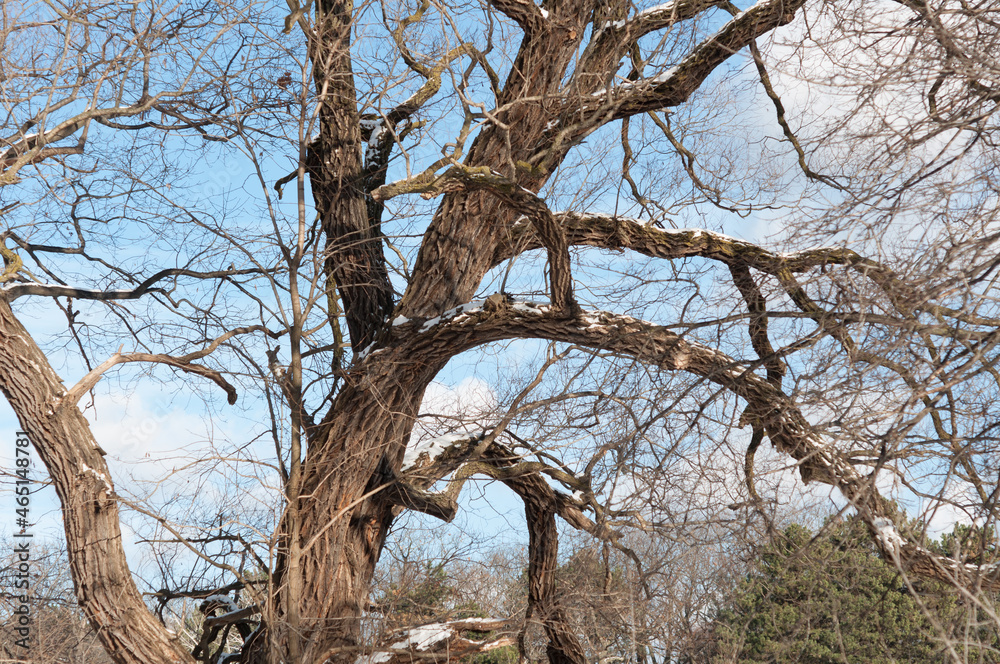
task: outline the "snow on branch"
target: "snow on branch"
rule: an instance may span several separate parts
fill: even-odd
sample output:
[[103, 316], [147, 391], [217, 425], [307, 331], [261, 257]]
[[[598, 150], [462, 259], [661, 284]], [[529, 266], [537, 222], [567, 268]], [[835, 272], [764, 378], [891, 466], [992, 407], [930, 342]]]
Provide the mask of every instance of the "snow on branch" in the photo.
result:
[[[511, 635], [501, 631], [508, 625], [505, 620], [493, 618], [470, 618], [454, 621], [434, 623], [402, 630], [394, 635], [391, 644], [379, 647], [372, 652], [358, 657], [354, 664], [410, 664], [415, 660], [434, 662], [444, 662], [457, 661], [470, 655], [512, 645], [516, 642]], [[490, 633], [501, 632], [478, 640], [468, 633]]]
[[402, 468], [404, 472], [433, 464], [436, 458], [448, 450], [462, 447], [483, 437], [484, 431], [463, 433], [453, 433], [425, 440], [421, 440], [410, 444], [407, 448], [404, 456]]

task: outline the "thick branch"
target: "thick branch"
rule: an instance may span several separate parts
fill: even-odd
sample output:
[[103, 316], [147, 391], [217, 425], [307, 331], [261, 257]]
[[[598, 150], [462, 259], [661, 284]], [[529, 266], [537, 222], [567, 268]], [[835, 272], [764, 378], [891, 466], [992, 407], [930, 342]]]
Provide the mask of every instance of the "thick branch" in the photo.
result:
[[[606, 20], [599, 24], [595, 22], [593, 35], [583, 54], [571, 87], [589, 93], [606, 84], [603, 76], [618, 69], [618, 63], [642, 37], [652, 32], [671, 27], [677, 23], [692, 19], [705, 10], [720, 4], [726, 0], [674, 0], [639, 12], [629, 19]], [[592, 79], [588, 82], [585, 77]]]
[[315, 37], [309, 41], [309, 54], [315, 87], [319, 96], [320, 135], [308, 146], [306, 165], [316, 206], [326, 238], [325, 274], [338, 285], [353, 348], [360, 349], [370, 344], [377, 331], [393, 309], [393, 292], [383, 251], [381, 226], [368, 215], [361, 150], [362, 144], [351, 58], [351, 33], [353, 26], [353, 3], [348, 0], [321, 0], [317, 3]]
[[[887, 296], [898, 312], [907, 315], [918, 312], [949, 318], [971, 325], [1000, 329], [1000, 321], [929, 302], [926, 295], [908, 285], [889, 268], [850, 249], [833, 247], [822, 247], [787, 253], [771, 251], [759, 245], [714, 232], [698, 229], [664, 230], [629, 218], [610, 215], [557, 212], [553, 216], [562, 227], [571, 246], [589, 246], [615, 250], [629, 249], [647, 256], [669, 260], [697, 256], [717, 260], [728, 265], [740, 265], [779, 277], [785, 269], [790, 273], [798, 273], [828, 265], [839, 265], [848, 267], [875, 283]], [[543, 244], [530, 225], [518, 224], [509, 228], [507, 241], [498, 247], [493, 257], [493, 267], [524, 251], [541, 248]]]
[[489, 0], [489, 4], [517, 23], [526, 33], [538, 29], [545, 19], [544, 18], [538, 6], [531, 0]]
[[105, 648], [121, 664], [179, 664], [193, 661], [182, 645], [148, 610], [136, 586], [126, 561], [121, 538], [119, 510], [108, 468], [85, 419], [77, 408], [54, 409], [54, 405], [65, 397], [65, 390], [45, 356], [13, 314], [7, 302], [0, 297], [0, 387], [45, 465], [61, 502], [71, 570], [78, 599]]
[[744, 264], [730, 264], [730, 270], [734, 284], [740, 292], [748, 309], [750, 315], [749, 326], [749, 335], [753, 349], [766, 367], [768, 380], [779, 388], [787, 368], [784, 362], [776, 355], [768, 336], [768, 321], [765, 298], [753, 278], [748, 267]]
[[530, 219], [540, 240], [547, 250], [550, 270], [550, 293], [553, 304], [558, 308], [573, 311], [576, 307], [573, 291], [571, 264], [567, 239], [562, 228], [541, 198], [513, 181], [487, 168], [471, 168], [463, 166], [453, 166], [440, 175], [428, 172], [409, 180], [400, 181], [380, 188], [372, 194], [378, 201], [405, 193], [421, 193], [425, 198], [447, 192], [482, 190], [491, 193], [506, 203], [515, 211]]
[[522, 478], [509, 480], [504, 483], [516, 492], [523, 502], [529, 534], [528, 600], [526, 618], [534, 618], [543, 623], [548, 639], [547, 654], [550, 664], [584, 664], [586, 659], [585, 653], [556, 594], [556, 573], [558, 569], [558, 534], [555, 518], [555, 508], [542, 492], [537, 491], [537, 482], [545, 483], [536, 475], [529, 475]]
[[450, 523], [458, 513], [458, 503], [450, 493], [438, 493], [427, 491], [401, 480], [397, 480], [388, 484], [383, 492], [384, 498], [396, 505], [412, 510], [424, 513]]
[[733, 18], [717, 33], [703, 42], [673, 68], [652, 78], [618, 86], [609, 92], [597, 95], [597, 104], [611, 103], [614, 107], [612, 118], [618, 119], [640, 113], [677, 105], [685, 100], [698, 89], [710, 73], [734, 54], [751, 43], [753, 39], [791, 21], [805, 0], [763, 0]]
[[456, 354], [485, 343], [514, 338], [538, 338], [577, 344], [628, 356], [665, 370], [688, 372], [724, 387], [747, 402], [746, 423], [761, 426], [777, 449], [796, 459], [804, 481], [818, 481], [838, 488], [863, 517], [884, 555], [910, 571], [953, 583], [1000, 589], [1000, 565], [973, 565], [940, 556], [903, 538], [893, 522], [889, 508], [868, 477], [860, 474], [851, 463], [822, 439], [787, 395], [738, 361], [715, 349], [687, 340], [666, 328], [625, 316], [602, 312], [585, 312], [570, 320], [555, 314], [549, 306], [515, 302], [501, 311], [466, 311], [462, 316], [424, 327], [421, 332], [408, 328], [419, 321], [401, 327], [405, 334], [395, 352], [431, 357], [441, 353]]
[[[566, 149], [606, 123], [641, 113], [678, 106], [688, 100], [714, 70], [734, 54], [750, 44], [755, 38], [791, 21], [805, 0], [760, 0], [756, 5], [736, 16], [714, 35], [704, 40], [675, 66], [650, 78], [626, 82], [613, 87], [592, 92], [593, 79], [613, 75], [620, 55], [612, 49], [599, 58], [595, 54], [594, 71], [581, 70], [577, 78], [590, 77], [592, 81], [582, 81], [563, 101], [563, 107], [558, 113], [560, 120], [550, 131], [549, 148], [533, 158], [532, 164], [549, 172], [559, 162]], [[685, 4], [686, 11], [696, 13], [704, 7], [697, 3]], [[618, 40], [622, 47], [627, 47], [629, 42]], [[608, 68], [607, 72], [601, 70], [602, 66]]]

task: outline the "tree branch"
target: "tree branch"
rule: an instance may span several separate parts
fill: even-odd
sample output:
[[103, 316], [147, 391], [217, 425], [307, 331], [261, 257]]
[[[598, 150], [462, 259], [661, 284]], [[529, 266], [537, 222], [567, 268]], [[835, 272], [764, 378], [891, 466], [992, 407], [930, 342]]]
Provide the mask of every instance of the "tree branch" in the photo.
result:
[[[891, 269], [848, 248], [822, 247], [793, 252], [775, 252], [756, 244], [711, 231], [696, 229], [671, 230], [658, 228], [634, 219], [612, 215], [569, 212], [555, 212], [554, 219], [561, 226], [570, 246], [589, 246], [615, 250], [628, 249], [650, 257], [669, 260], [697, 256], [717, 260], [728, 265], [742, 265], [779, 278], [783, 270], [793, 274], [832, 265], [846, 266], [875, 283], [885, 294], [897, 311], [907, 316], [920, 312], [994, 330], [1000, 327], [1000, 320], [977, 315], [930, 302], [927, 294], [912, 287], [896, 275]], [[544, 247], [531, 225], [515, 224], [509, 228], [506, 241], [497, 247], [493, 257], [493, 267], [525, 251]]]
[[566, 235], [543, 200], [534, 193], [508, 178], [485, 167], [475, 168], [457, 164], [439, 175], [429, 171], [415, 178], [386, 185], [372, 193], [377, 200], [382, 200], [405, 193], [419, 193], [426, 198], [446, 192], [481, 190], [491, 193], [506, 203], [514, 210], [531, 220], [537, 234], [548, 254], [550, 273], [550, 296], [555, 307], [575, 313], [577, 308], [573, 292], [572, 271]]
[[538, 29], [545, 19], [539, 8], [530, 0], [488, 0], [490, 4], [509, 18], [513, 20], [527, 33]]
[[595, 21], [592, 37], [583, 54], [570, 88], [589, 93], [605, 83], [604, 74], [617, 70], [617, 65], [639, 39], [651, 32], [668, 28], [680, 22], [692, 19], [705, 10], [719, 5], [727, 0], [674, 0], [642, 11], [627, 19]]
[[[685, 102], [704, 82], [715, 69], [757, 37], [791, 21], [805, 0], [760, 0], [757, 4], [733, 18], [714, 35], [704, 40], [675, 66], [652, 77], [590, 92], [597, 80], [606, 85], [604, 76], [612, 76], [617, 69], [616, 64], [622, 55], [610, 50], [591, 64], [594, 69], [577, 75], [578, 87], [570, 88], [571, 94], [564, 97], [561, 109], [557, 110], [559, 120], [547, 132], [546, 148], [533, 157], [531, 164], [548, 172], [559, 162], [566, 149], [606, 123], [641, 113], [677, 106]], [[705, 7], [697, 3], [683, 4], [687, 12], [695, 14]], [[591, 80], [579, 80], [588, 75]]]
[[221, 344], [238, 335], [262, 331], [267, 332], [264, 326], [249, 326], [232, 330], [215, 339], [205, 348], [183, 356], [177, 357], [164, 354], [135, 353], [121, 354], [120, 350], [85, 375], [74, 387], [70, 389], [60, 401], [60, 409], [75, 405], [83, 395], [94, 387], [105, 372], [116, 365], [134, 362], [151, 362], [165, 364], [184, 371], [205, 377], [219, 385], [227, 393], [229, 405], [234, 405], [238, 397], [235, 388], [223, 378], [220, 372], [193, 363], [193, 361], [205, 357], [218, 348]]
[[761, 426], [777, 449], [795, 459], [804, 482], [817, 481], [837, 488], [860, 513], [883, 555], [907, 570], [951, 583], [1000, 589], [1000, 564], [975, 565], [940, 556], [904, 538], [893, 521], [889, 504], [879, 493], [868, 476], [864, 476], [818, 434], [787, 395], [739, 361], [722, 352], [684, 338], [666, 328], [630, 317], [599, 311], [584, 312], [570, 320], [555, 313], [549, 305], [514, 303], [499, 311], [471, 311], [459, 318], [422, 327], [419, 331], [405, 328], [420, 324], [419, 320], [396, 328], [401, 334], [396, 352], [431, 357], [441, 353], [452, 355], [486, 343], [515, 338], [538, 338], [576, 344], [631, 357], [664, 370], [685, 371], [719, 385], [748, 402], [743, 424]]
[[186, 276], [203, 279], [220, 278], [261, 273], [259, 269], [226, 270], [202, 272], [181, 268], [170, 268], [159, 271], [132, 289], [107, 290], [78, 288], [57, 284], [19, 283], [7, 284], [0, 288], [0, 293], [9, 302], [26, 295], [53, 297], [71, 297], [77, 299], [108, 301], [137, 299], [150, 292], [164, 292], [163, 289], [153, 288], [155, 283], [172, 276]]

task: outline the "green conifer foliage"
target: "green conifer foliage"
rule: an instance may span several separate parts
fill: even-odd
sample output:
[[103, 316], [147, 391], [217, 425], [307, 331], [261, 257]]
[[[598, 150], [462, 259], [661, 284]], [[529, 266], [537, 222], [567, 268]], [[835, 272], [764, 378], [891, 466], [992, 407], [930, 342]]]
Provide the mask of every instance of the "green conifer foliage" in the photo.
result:
[[[712, 629], [715, 642], [712, 664], [857, 663], [1000, 662], [996, 646], [996, 625], [989, 620], [984, 606], [968, 606], [954, 589], [932, 582], [907, 583], [897, 570], [878, 556], [858, 518], [830, 521], [817, 535], [800, 525], [789, 526], [778, 539], [764, 548], [758, 564], [717, 617]], [[945, 537], [941, 546], [956, 539], [970, 541], [969, 531], [965, 530]]]

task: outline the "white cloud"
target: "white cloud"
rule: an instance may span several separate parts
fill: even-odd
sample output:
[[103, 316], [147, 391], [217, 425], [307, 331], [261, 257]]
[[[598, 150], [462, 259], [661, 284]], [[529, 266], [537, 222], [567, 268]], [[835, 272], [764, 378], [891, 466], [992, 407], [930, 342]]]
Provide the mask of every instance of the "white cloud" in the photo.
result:
[[455, 385], [451, 386], [438, 382], [431, 383], [426, 390], [420, 410], [420, 417], [414, 427], [410, 440], [410, 446], [426, 440], [447, 434], [471, 432], [481, 430], [496, 422], [497, 416], [498, 400], [492, 387], [485, 381], [476, 377], [467, 377]]
[[130, 393], [117, 392], [95, 396], [93, 407], [86, 408], [84, 414], [99, 445], [115, 460], [128, 463], [160, 458], [180, 451], [187, 445], [206, 436], [206, 423], [203, 414], [188, 411], [175, 405], [169, 395], [164, 392], [151, 388]]

